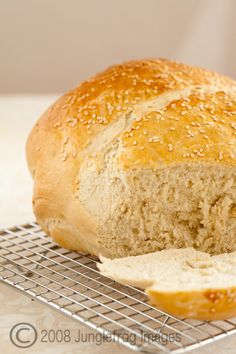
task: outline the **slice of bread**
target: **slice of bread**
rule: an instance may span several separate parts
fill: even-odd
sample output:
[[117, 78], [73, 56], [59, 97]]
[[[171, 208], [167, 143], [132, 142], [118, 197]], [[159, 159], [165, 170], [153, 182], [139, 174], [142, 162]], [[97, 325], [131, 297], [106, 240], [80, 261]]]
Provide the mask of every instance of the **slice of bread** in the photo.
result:
[[212, 256], [207, 253], [197, 251], [191, 248], [183, 249], [170, 249], [138, 256], [133, 256], [111, 260], [100, 256], [102, 263], [98, 263], [98, 267], [102, 274], [124, 284], [138, 287], [144, 289], [146, 293], [150, 298], [152, 304], [161, 310], [176, 316], [183, 316], [187, 318], [199, 319], [208, 321], [213, 320], [225, 319], [236, 316], [236, 252]]

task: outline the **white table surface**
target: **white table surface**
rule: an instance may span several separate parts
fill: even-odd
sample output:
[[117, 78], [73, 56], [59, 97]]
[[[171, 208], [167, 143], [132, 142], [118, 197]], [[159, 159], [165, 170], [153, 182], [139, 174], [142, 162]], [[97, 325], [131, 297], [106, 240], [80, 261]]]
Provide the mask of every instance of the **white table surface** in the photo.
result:
[[[34, 220], [31, 205], [32, 185], [32, 181], [26, 165], [24, 148], [26, 139], [29, 131], [36, 120], [49, 104], [54, 101], [56, 96], [0, 96], [0, 228], [2, 228]], [[13, 289], [0, 283], [0, 352], [5, 354], [26, 353], [47, 353], [68, 354], [72, 353], [95, 354], [113, 353], [126, 354], [133, 352], [116, 344], [110, 343], [104, 343], [101, 345], [87, 342], [83, 343], [76, 343], [72, 341], [69, 343], [41, 343], [37, 341], [34, 346], [28, 349], [20, 349], [15, 347], [11, 342], [9, 338], [9, 333], [13, 325], [20, 322], [27, 322], [35, 326], [39, 334], [42, 329], [51, 330], [61, 329], [62, 330], [69, 329], [73, 338], [76, 338], [78, 329], [84, 336], [92, 331], [54, 311], [20, 294]], [[200, 349], [195, 350], [191, 353], [197, 354], [201, 354], [213, 352], [216, 354], [222, 354], [236, 353], [236, 335]]]

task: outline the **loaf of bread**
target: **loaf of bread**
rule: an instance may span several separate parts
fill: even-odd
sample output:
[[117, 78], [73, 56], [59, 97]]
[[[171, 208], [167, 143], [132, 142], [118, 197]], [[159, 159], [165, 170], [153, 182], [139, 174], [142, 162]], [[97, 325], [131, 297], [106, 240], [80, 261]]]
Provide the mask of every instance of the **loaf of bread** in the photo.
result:
[[192, 248], [184, 249], [171, 249], [138, 256], [133, 256], [110, 260], [101, 256], [102, 264], [98, 263], [98, 267], [101, 271], [103, 275], [107, 276], [124, 284], [132, 285], [146, 290], [147, 294], [150, 298], [151, 303], [159, 309], [172, 315], [209, 321], [225, 319], [236, 316], [236, 252], [211, 256], [207, 253], [197, 251]]
[[27, 159], [35, 183], [33, 201], [34, 211], [39, 224], [60, 245], [67, 248], [112, 258], [143, 254], [169, 248], [193, 248], [213, 255], [236, 250], [236, 84], [233, 80], [209, 71], [163, 59], [155, 60], [132, 61], [109, 68], [63, 96], [44, 113], [31, 132], [27, 144]]

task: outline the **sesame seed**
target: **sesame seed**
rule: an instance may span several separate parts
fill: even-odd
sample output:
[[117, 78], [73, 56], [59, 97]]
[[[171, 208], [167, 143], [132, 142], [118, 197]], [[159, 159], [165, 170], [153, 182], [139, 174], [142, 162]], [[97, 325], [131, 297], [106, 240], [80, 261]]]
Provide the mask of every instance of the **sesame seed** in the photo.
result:
[[236, 130], [236, 123], [234, 122], [232, 122], [231, 125], [232, 128]]
[[67, 153], [63, 153], [62, 157], [62, 161], [64, 161], [68, 158], [68, 154]]

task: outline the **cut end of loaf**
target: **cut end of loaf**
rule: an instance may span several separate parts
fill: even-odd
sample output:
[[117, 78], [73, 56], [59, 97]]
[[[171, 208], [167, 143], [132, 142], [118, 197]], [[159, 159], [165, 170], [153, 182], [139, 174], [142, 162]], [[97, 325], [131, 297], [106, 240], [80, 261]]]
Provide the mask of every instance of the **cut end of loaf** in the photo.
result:
[[236, 231], [235, 196], [236, 168], [227, 166], [218, 166], [206, 164], [183, 164], [164, 166], [155, 169], [131, 169], [125, 172], [114, 164], [114, 149], [111, 156], [107, 155], [106, 167], [99, 174], [93, 166], [81, 173], [81, 187], [79, 196], [81, 201], [95, 218], [98, 226], [98, 243], [107, 250], [106, 254], [111, 258], [142, 254], [170, 248], [182, 248], [191, 247], [212, 254], [216, 254], [234, 251], [236, 247], [235, 235]]

